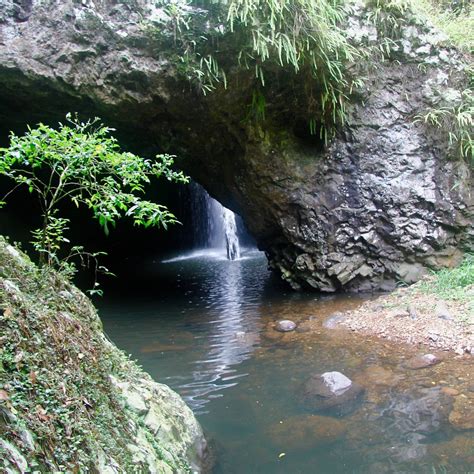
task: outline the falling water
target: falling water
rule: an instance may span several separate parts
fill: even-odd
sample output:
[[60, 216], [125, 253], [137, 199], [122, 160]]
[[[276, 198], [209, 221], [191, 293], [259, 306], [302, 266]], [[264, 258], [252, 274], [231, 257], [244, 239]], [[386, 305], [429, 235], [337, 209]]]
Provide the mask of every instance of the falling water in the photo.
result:
[[192, 223], [195, 236], [194, 246], [200, 248], [216, 249], [224, 251], [229, 260], [235, 260], [240, 258], [240, 248], [236, 216], [232, 211], [226, 208], [208, 194], [203, 187], [196, 183], [191, 184], [191, 201]]
[[223, 222], [225, 234], [226, 241], [227, 257], [230, 260], [235, 260], [240, 258], [240, 250], [239, 241], [237, 233], [237, 226], [236, 222], [235, 215], [232, 211], [228, 209], [223, 207]]

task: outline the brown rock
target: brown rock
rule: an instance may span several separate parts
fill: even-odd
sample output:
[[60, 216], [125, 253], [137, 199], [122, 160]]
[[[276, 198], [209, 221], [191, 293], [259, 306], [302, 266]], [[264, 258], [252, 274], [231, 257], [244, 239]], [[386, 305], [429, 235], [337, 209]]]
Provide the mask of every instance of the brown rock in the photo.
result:
[[449, 387], [444, 387], [440, 390], [447, 395], [451, 396], [455, 396], [459, 395], [460, 392], [457, 390], [453, 388]]
[[436, 443], [428, 443], [427, 446], [430, 453], [434, 458], [449, 460], [450, 464], [458, 463], [459, 468], [456, 469], [452, 466], [450, 470], [446, 469], [446, 472], [469, 472], [465, 467], [474, 465], [474, 437], [471, 437], [459, 434], [448, 440], [448, 441]]
[[368, 367], [360, 374], [355, 377], [355, 381], [356, 381], [362, 385], [367, 387], [371, 385], [395, 386], [401, 381], [401, 376], [395, 374], [389, 369], [379, 366], [373, 365]]
[[418, 355], [410, 359], [404, 364], [406, 368], [414, 370], [419, 369], [430, 367], [437, 364], [441, 362], [441, 359], [436, 356], [432, 354], [426, 354], [422, 355]]
[[272, 424], [267, 431], [267, 435], [278, 449], [284, 451], [304, 451], [312, 449], [317, 446], [334, 443], [340, 439], [345, 435], [346, 429], [345, 424], [341, 421], [330, 417], [311, 415], [302, 415], [288, 418], [279, 423]]
[[317, 326], [317, 322], [313, 320], [308, 320], [299, 324], [296, 330], [297, 332], [301, 333], [310, 332], [314, 331]]
[[268, 322], [265, 326], [265, 327], [262, 333], [261, 332], [262, 337], [268, 340], [273, 341], [281, 339], [283, 335], [283, 333], [274, 330], [274, 323], [272, 322]]
[[469, 397], [464, 396], [460, 396], [455, 399], [453, 409], [449, 416], [449, 420], [451, 424], [455, 429], [460, 430], [469, 430], [474, 429], [474, 399]]

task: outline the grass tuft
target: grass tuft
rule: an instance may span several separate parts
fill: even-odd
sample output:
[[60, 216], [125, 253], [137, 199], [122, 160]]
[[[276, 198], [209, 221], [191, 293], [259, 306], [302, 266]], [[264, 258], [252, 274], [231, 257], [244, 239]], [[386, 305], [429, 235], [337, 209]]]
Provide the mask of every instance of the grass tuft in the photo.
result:
[[467, 322], [473, 322], [474, 316], [474, 254], [467, 254], [461, 265], [452, 269], [444, 269], [434, 272], [431, 277], [425, 280], [421, 281], [418, 285], [421, 291], [425, 293], [432, 294], [446, 300], [451, 300], [466, 303], [468, 310], [466, 317]]
[[460, 50], [467, 53], [474, 53], [474, 9], [468, 1], [452, 2], [453, 6], [457, 4], [457, 7], [451, 7], [444, 2], [437, 0], [411, 0], [415, 13], [426, 18], [436, 27], [448, 37], [450, 42]]

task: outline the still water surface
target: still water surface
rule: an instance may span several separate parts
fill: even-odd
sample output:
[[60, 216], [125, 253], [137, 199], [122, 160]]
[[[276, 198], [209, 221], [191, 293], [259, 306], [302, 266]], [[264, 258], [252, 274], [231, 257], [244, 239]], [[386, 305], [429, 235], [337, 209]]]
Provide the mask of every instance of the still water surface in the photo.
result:
[[[99, 306], [107, 333], [117, 345], [135, 358], [154, 379], [167, 384], [179, 392], [196, 413], [213, 447], [215, 458], [214, 473], [417, 473], [474, 472], [474, 439], [471, 432], [456, 432], [447, 421], [454, 398], [445, 394], [442, 387], [453, 388], [463, 394], [473, 389], [469, 361], [447, 357], [444, 362], [431, 368], [413, 371], [403, 368], [404, 360], [422, 351], [323, 327], [322, 322], [333, 313], [357, 307], [362, 301], [361, 297], [343, 295], [334, 297], [290, 292], [267, 271], [265, 257], [256, 251], [244, 251], [242, 260], [230, 262], [212, 250], [160, 261], [134, 262], [120, 275], [126, 286], [109, 290]], [[338, 418], [310, 413], [299, 400], [301, 386], [310, 374], [338, 370], [365, 387], [366, 393], [363, 401], [354, 413]], [[281, 335], [268, 326], [278, 319], [290, 319], [300, 324], [300, 331]]]

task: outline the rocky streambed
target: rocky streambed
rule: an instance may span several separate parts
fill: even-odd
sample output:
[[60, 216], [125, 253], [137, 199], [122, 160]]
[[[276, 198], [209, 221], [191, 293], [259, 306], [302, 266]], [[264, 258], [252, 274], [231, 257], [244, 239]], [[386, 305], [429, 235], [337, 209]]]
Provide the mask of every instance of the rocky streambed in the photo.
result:
[[[321, 319], [317, 315], [299, 320], [294, 331], [282, 334], [276, 330], [277, 322], [269, 321], [261, 336], [275, 348], [277, 363], [284, 364], [291, 359], [292, 353], [301, 352], [299, 358], [315, 360], [315, 352], [327, 351], [340, 357], [317, 365], [332, 369], [341, 368], [342, 372], [311, 373], [304, 383], [296, 383], [297, 377], [292, 377], [294, 397], [303, 413], [287, 418], [283, 417], [267, 430], [273, 444], [285, 454], [303, 453], [316, 447], [336, 450], [338, 441], [349, 451], [359, 451], [361, 456], [366, 456], [366, 469], [359, 472], [429, 472], [432, 467], [460, 472], [473, 462], [474, 398], [474, 363], [471, 355], [464, 351], [458, 355], [447, 346], [430, 348], [420, 341], [419, 345], [401, 342], [402, 338], [379, 338], [376, 331], [362, 333], [350, 331], [343, 323], [334, 326], [333, 322], [345, 314], [349, 322], [352, 315], [375, 303], [369, 302]], [[273, 357], [262, 350], [262, 359]], [[366, 346], [371, 346], [373, 352], [367, 351]]]

